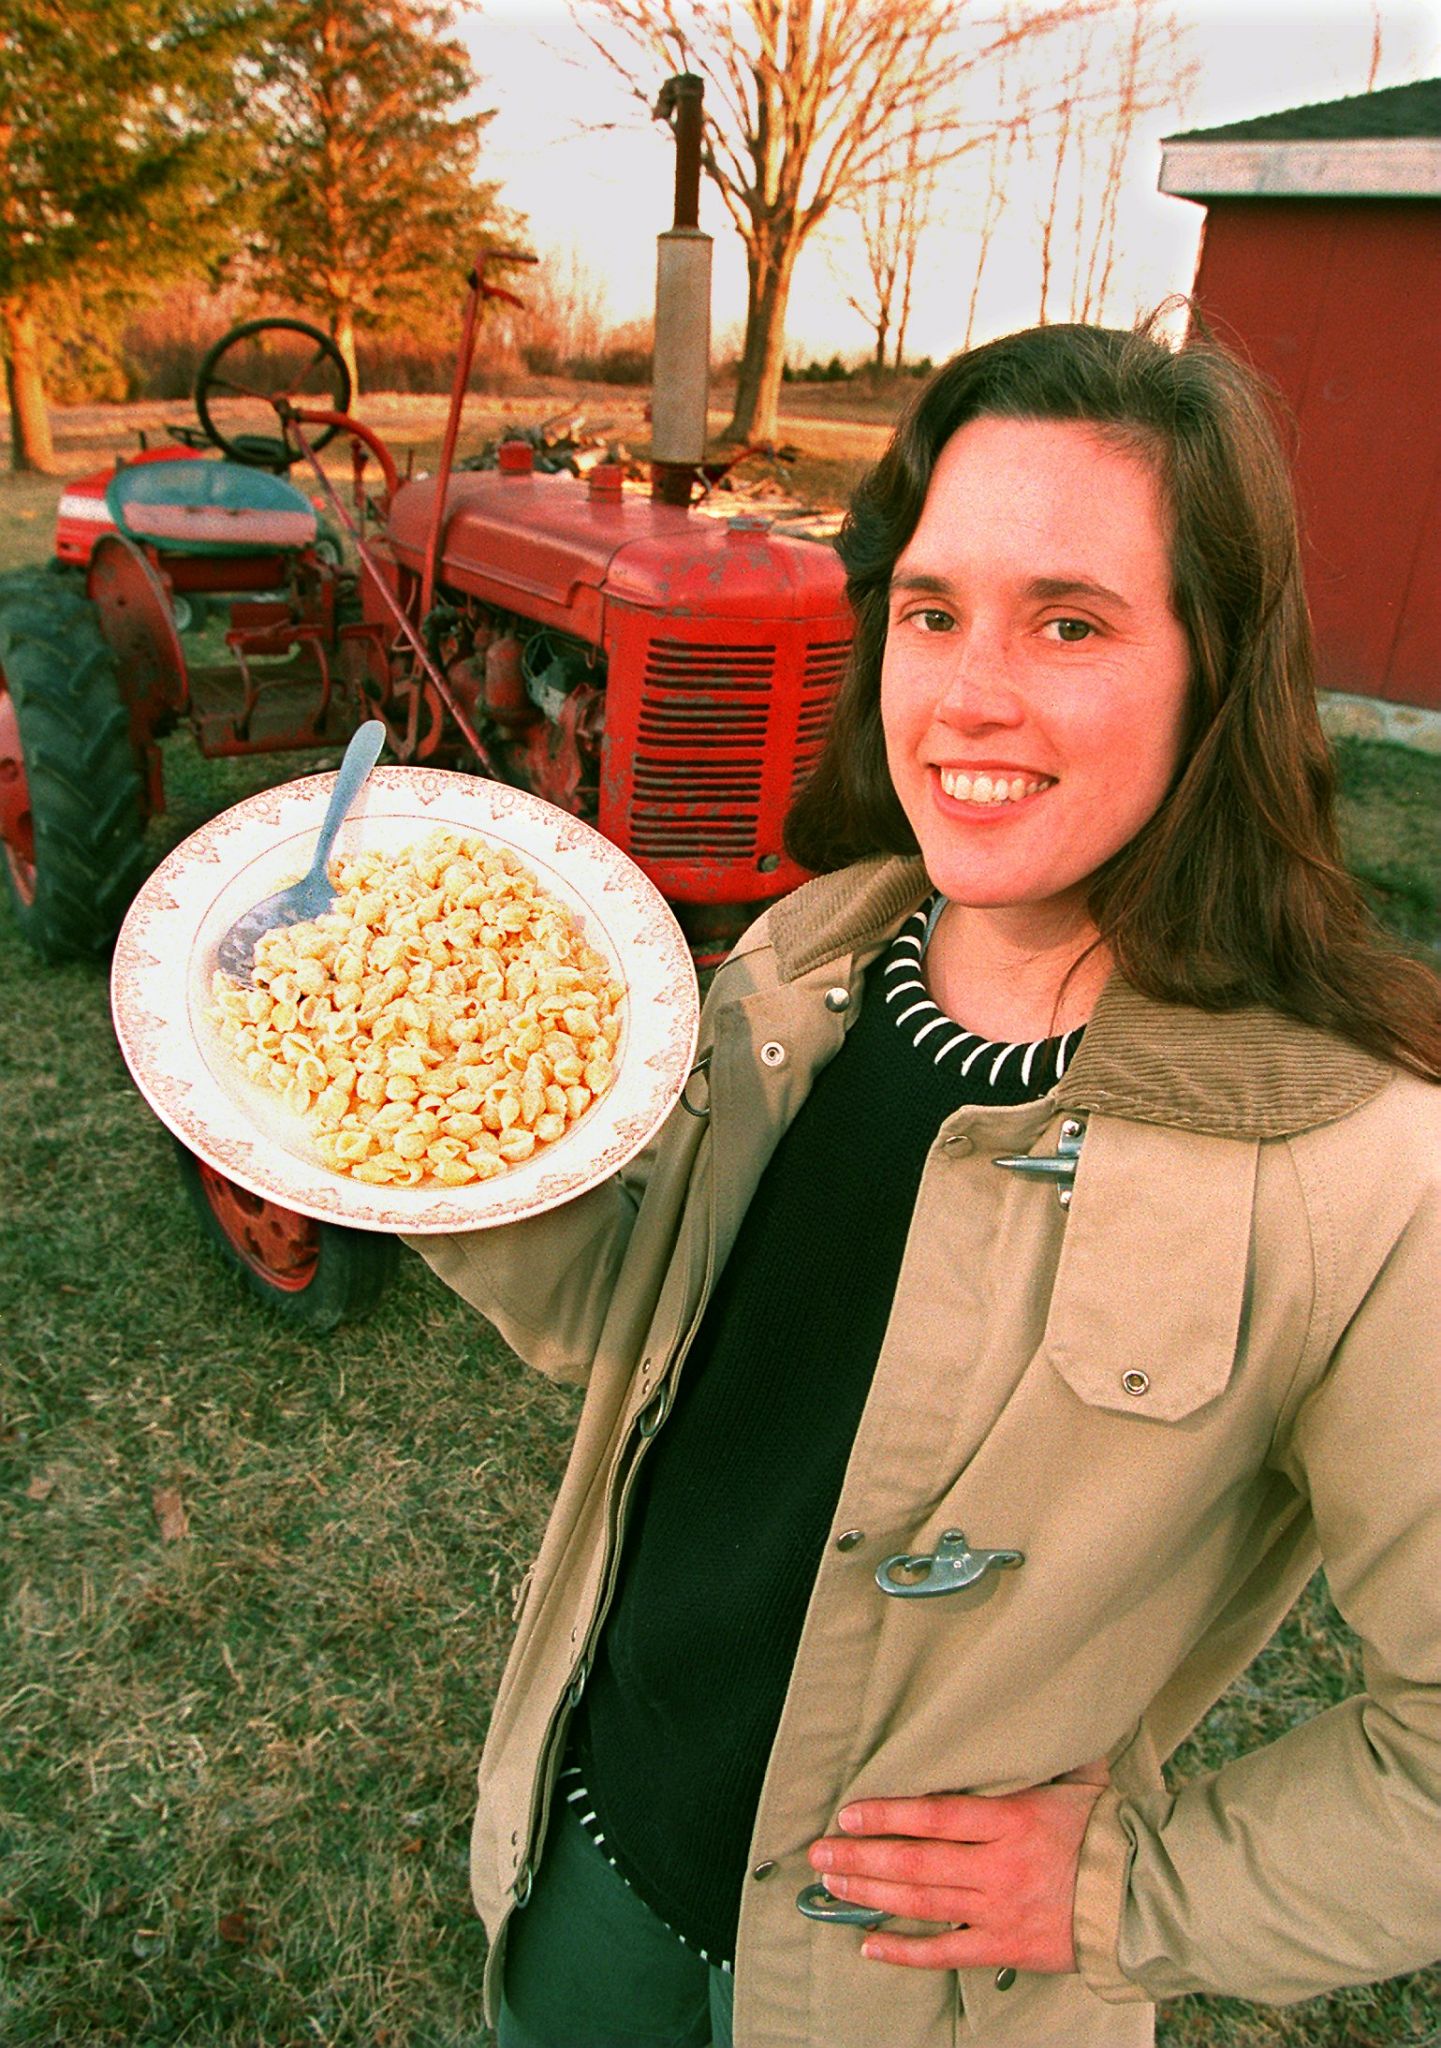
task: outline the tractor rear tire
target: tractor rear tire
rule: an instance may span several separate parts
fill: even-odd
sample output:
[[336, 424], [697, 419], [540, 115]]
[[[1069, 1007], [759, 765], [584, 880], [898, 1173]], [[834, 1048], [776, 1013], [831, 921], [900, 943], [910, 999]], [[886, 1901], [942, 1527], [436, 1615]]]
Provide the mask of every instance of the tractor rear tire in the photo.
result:
[[0, 830], [5, 878], [22, 934], [40, 958], [51, 962], [102, 955], [109, 947], [144, 874], [142, 791], [115, 662], [89, 601], [51, 575], [38, 570], [0, 578]]
[[306, 1218], [244, 1190], [197, 1157], [176, 1138], [177, 1159], [186, 1191], [207, 1236], [250, 1291], [290, 1325], [320, 1335], [364, 1316], [375, 1307], [397, 1267], [399, 1247], [394, 1238]]

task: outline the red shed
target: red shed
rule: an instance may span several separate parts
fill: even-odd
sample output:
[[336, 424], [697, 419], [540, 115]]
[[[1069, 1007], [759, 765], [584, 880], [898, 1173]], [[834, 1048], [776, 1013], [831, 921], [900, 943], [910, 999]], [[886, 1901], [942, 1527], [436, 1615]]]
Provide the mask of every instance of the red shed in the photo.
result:
[[1208, 327], [1271, 379], [1283, 395], [1305, 532], [1308, 589], [1317, 634], [1322, 688], [1441, 709], [1441, 455], [1441, 80], [1429, 80], [1164, 139], [1160, 189], [1207, 207], [1193, 296]]

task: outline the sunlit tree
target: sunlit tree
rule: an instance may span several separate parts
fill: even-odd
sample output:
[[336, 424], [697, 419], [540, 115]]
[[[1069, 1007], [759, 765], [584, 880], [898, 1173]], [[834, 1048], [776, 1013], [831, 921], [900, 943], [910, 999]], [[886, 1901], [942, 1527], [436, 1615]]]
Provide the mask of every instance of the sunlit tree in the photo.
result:
[[0, 312], [15, 469], [51, 469], [53, 453], [44, 380], [48, 322], [62, 303], [72, 321], [87, 289], [113, 302], [116, 293], [139, 293], [222, 245], [234, 223], [246, 149], [236, 74], [237, 53], [262, 32], [267, 7], [259, 0], [8, 0], [0, 16]]
[[498, 211], [495, 186], [478, 180], [481, 136], [492, 115], [464, 109], [478, 82], [447, 7], [418, 0], [282, 0], [278, 19], [261, 55], [257, 115], [263, 131], [263, 200], [252, 250], [257, 282], [324, 317], [354, 377], [357, 329], [426, 325], [438, 301], [449, 305], [480, 245], [513, 238], [518, 224]]

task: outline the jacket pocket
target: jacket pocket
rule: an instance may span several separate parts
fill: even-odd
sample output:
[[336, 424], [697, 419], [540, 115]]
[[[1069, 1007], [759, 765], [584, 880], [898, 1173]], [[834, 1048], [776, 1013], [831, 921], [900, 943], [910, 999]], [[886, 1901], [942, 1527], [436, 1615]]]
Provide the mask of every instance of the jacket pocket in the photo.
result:
[[1206, 1406], [1224, 1391], [1233, 1371], [1245, 1315], [1258, 1144], [1252, 1140], [1236, 1140], [1094, 1116], [1085, 1130], [1041, 1354], [1086, 1406], [1158, 1421], [1177, 1421]]

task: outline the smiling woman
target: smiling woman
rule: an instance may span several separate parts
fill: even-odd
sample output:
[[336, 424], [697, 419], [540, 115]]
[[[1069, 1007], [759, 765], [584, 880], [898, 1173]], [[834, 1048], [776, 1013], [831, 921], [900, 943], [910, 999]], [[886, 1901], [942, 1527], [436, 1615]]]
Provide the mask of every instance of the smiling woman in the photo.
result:
[[[824, 757], [793, 809], [787, 842], [818, 877], [768, 912], [715, 975], [681, 1108], [619, 1180], [537, 1220], [417, 1247], [538, 1367], [590, 1383], [571, 1466], [532, 1578], [482, 1764], [473, 1858], [501, 2048], [644, 2040], [757, 2048], [1144, 2047], [1159, 1999], [1199, 1990], [1281, 2003], [1423, 1966], [1441, 1945], [1441, 1492], [1427, 1447], [1441, 1434], [1437, 1320], [1420, 1312], [1441, 1255], [1441, 1006], [1433, 978], [1382, 947], [1337, 859], [1286, 473], [1255, 384], [1216, 351], [1092, 328], [1043, 328], [977, 349], [935, 378], [859, 495], [841, 540], [858, 634]], [[1167, 1787], [1161, 1765], [1282, 1619], [1319, 1560], [1363, 1645], [1368, 1691], [1195, 1783]]]

